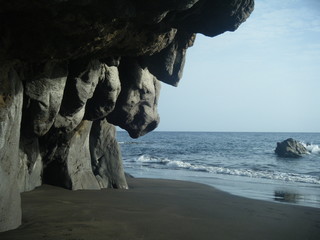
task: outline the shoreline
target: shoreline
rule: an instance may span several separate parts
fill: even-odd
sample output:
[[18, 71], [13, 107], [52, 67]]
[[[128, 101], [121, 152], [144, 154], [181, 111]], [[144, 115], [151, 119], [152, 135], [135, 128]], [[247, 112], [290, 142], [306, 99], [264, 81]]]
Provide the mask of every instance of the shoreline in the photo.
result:
[[48, 185], [44, 185], [33, 191], [22, 194], [23, 224], [18, 229], [0, 233], [0, 239], [4, 240], [53, 239], [77, 240], [98, 239], [183, 239], [258, 239], [289, 239], [320, 239], [320, 209], [244, 198], [227, 193], [207, 185], [179, 180], [128, 178], [129, 190], [119, 190], [107, 189], [98, 191], [92, 190], [84, 190], [72, 191]]
[[252, 181], [253, 178], [247, 177], [217, 174], [216, 176], [211, 176], [205, 172], [197, 172], [197, 176], [194, 178], [187, 172], [178, 171], [169, 169], [159, 172], [157, 170], [149, 169], [147, 173], [145, 172], [137, 173], [139, 172], [129, 172], [133, 177], [138, 178], [154, 179], [155, 178], [159, 179], [187, 181], [206, 185], [235, 196], [237, 196], [255, 200], [267, 201], [279, 204], [287, 204], [297, 206], [303, 206], [316, 208], [320, 208], [320, 191], [317, 195], [317, 190], [320, 190], [319, 185], [304, 185], [303, 183], [289, 182], [276, 182], [269, 179], [262, 179], [256, 178]]

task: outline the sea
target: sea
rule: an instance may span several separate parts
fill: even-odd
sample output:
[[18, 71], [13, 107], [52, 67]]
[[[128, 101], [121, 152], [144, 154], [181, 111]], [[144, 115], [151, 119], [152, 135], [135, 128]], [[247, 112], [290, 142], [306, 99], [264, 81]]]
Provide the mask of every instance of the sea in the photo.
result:
[[[185, 180], [209, 185], [232, 194], [248, 198], [278, 202], [284, 204], [292, 204], [320, 208], [320, 133], [259, 133], [229, 132], [159, 132], [155, 131], [137, 139], [132, 139], [125, 131], [117, 131], [117, 139], [121, 148], [125, 171], [134, 177], [141, 178], [151, 178]], [[277, 143], [287, 139], [292, 138], [300, 142], [307, 147], [309, 153], [300, 158], [281, 158], [274, 153]]]

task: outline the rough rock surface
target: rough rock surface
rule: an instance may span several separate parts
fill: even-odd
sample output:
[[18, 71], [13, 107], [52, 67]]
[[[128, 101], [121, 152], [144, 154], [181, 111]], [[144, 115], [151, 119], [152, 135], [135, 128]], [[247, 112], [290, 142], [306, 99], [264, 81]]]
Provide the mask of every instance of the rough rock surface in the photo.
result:
[[276, 154], [281, 157], [292, 158], [296, 158], [301, 157], [304, 155], [302, 154], [307, 154], [309, 153], [307, 149], [299, 142], [291, 138], [289, 138], [282, 142], [278, 142], [275, 151]]
[[11, 67], [7, 65], [3, 66], [0, 66], [0, 231], [12, 229], [18, 227], [21, 222], [20, 190], [18, 181], [17, 180], [19, 169], [19, 158], [18, 154], [19, 152], [20, 126], [22, 114], [23, 89], [21, 81], [16, 71]]
[[122, 163], [119, 159], [121, 159], [121, 154], [120, 149], [118, 143], [116, 139], [116, 132], [115, 127], [104, 119], [105, 120], [94, 121], [92, 127], [90, 135], [90, 149], [92, 165], [93, 172], [97, 179], [101, 188], [116, 188], [127, 189], [128, 187], [125, 176]]
[[42, 157], [40, 153], [39, 143], [38, 138], [34, 138], [26, 137], [21, 133], [19, 147], [20, 148], [19, 153], [19, 164], [18, 181], [20, 192], [29, 191], [42, 184], [42, 172], [43, 168]]
[[108, 121], [113, 124], [117, 125], [126, 130], [127, 130], [131, 137], [136, 138], [145, 134], [155, 129], [160, 121], [157, 110], [157, 106], [160, 89], [160, 82], [149, 72], [147, 68], [142, 68], [136, 59], [122, 59], [121, 63], [119, 67], [122, 89], [117, 101], [115, 108], [107, 117]]
[[59, 115], [56, 119], [55, 123], [55, 127], [63, 129], [67, 132], [74, 130], [81, 122], [85, 113], [85, 106], [88, 99], [92, 98], [94, 92], [98, 83], [101, 73], [101, 64], [98, 60], [93, 60], [88, 63], [83, 61], [74, 61], [70, 62], [69, 67], [69, 72], [66, 86], [64, 90], [64, 93], [59, 113]]
[[100, 189], [99, 185], [92, 171], [89, 147], [89, 136], [92, 123], [84, 120], [72, 131], [66, 134], [63, 134], [60, 129], [53, 128], [50, 136], [41, 140], [46, 143], [45, 148], [48, 151], [44, 154], [43, 182], [50, 184], [65, 187], [72, 190], [85, 189]]
[[26, 81], [25, 86], [25, 99], [24, 107], [23, 124], [30, 127], [24, 128], [28, 135], [42, 136], [48, 132], [52, 125], [60, 108], [66, 82], [67, 70], [67, 63], [60, 63], [49, 61], [43, 66], [36, 68], [36, 75]]
[[181, 79], [185, 61], [186, 53], [187, 48], [192, 46], [194, 42], [195, 38], [195, 34], [193, 34], [182, 32], [177, 32], [176, 37], [169, 46], [160, 52], [155, 54], [151, 56], [147, 56], [141, 57], [141, 65], [147, 67], [150, 72], [158, 79], [161, 79], [161, 81], [174, 86], [177, 86], [180, 79]]
[[161, 81], [177, 87], [182, 75], [187, 48], [194, 44], [196, 32], [212, 37], [227, 31], [234, 31], [253, 11], [254, 0], [156, 0], [152, 1], [140, 0], [10, 0], [0, 0], [0, 211], [0, 232], [17, 227], [21, 220], [19, 191], [30, 191], [44, 182], [72, 189], [96, 189], [104, 187], [127, 188], [119, 147], [115, 139], [115, 125], [125, 128], [134, 139], [155, 129], [159, 123], [157, 108]]
[[112, 112], [114, 108], [119, 95], [121, 90], [121, 85], [117, 66], [108, 66], [106, 63], [101, 66], [101, 73], [98, 84], [92, 98], [88, 99], [85, 112], [86, 113], [85, 118], [90, 120], [94, 120], [101, 119], [107, 116], [111, 112]]

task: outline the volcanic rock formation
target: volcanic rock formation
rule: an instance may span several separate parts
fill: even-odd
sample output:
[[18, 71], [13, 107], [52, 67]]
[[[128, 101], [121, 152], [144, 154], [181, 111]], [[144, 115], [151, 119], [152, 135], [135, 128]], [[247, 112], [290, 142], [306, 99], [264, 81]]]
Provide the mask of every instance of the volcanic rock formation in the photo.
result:
[[303, 156], [303, 154], [307, 154], [309, 153], [307, 149], [299, 142], [291, 138], [289, 138], [285, 140], [277, 143], [277, 148], [276, 146], [275, 152], [279, 157], [292, 158], [298, 158]]
[[187, 49], [194, 43], [196, 32], [212, 37], [227, 31], [234, 31], [249, 16], [253, 9], [253, 0], [158, 0], [151, 1], [139, 0], [12, 0], [0, 0], [0, 231], [16, 228], [21, 221], [20, 192], [31, 190], [43, 183], [48, 183], [71, 189], [127, 188], [121, 160], [121, 155], [115, 136], [115, 125], [127, 130], [132, 137], [136, 138], [156, 128], [159, 122], [157, 107], [161, 81], [176, 86], [181, 78]]

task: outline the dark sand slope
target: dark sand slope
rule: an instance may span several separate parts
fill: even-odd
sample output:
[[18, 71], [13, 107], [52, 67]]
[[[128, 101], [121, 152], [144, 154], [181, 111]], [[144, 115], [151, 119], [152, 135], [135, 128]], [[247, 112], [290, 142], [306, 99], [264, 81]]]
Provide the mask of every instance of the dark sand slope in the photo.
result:
[[207, 186], [194, 183], [168, 180], [138, 179], [129, 179], [130, 190], [73, 191], [50, 186], [44, 186], [34, 191], [22, 194], [23, 212], [23, 225], [18, 229], [0, 234], [0, 240], [10, 239], [14, 240], [63, 239], [73, 240], [118, 239], [132, 240], [139, 239], [163, 239], [168, 240], [173, 239], [195, 239], [199, 240], [208, 239], [268, 239], [291, 240], [295, 239], [304, 240], [311, 239], [320, 240], [320, 209], [301, 207], [247, 199], [230, 195]]

